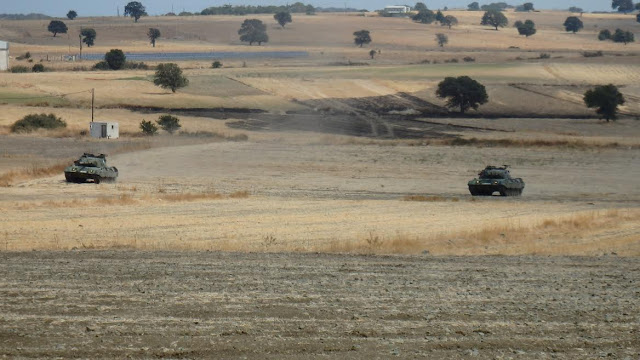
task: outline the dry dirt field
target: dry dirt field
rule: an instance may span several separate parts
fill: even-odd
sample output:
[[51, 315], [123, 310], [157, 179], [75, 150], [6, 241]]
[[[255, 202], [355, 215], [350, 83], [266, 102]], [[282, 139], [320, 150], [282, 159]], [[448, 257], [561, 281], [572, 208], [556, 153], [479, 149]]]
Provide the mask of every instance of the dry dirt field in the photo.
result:
[[[640, 260], [640, 45], [597, 41], [600, 28], [640, 30], [632, 15], [584, 14], [585, 30], [575, 35], [561, 31], [566, 12], [508, 13], [510, 21], [533, 18], [539, 30], [532, 38], [519, 37], [512, 27], [494, 31], [478, 25], [481, 13], [459, 12], [460, 25], [450, 29], [398, 19], [341, 15], [298, 16], [282, 31], [266, 16], [271, 41], [259, 50], [308, 51], [310, 57], [297, 59], [228, 60], [222, 69], [210, 69], [210, 61], [180, 61], [191, 84], [174, 95], [153, 85], [153, 70], [87, 71], [93, 63], [44, 62], [51, 72], [0, 75], [0, 355], [9, 358], [324, 358], [597, 358], [639, 359]], [[257, 51], [236, 40], [240, 17], [148, 17], [135, 24], [127, 18], [86, 18], [70, 22], [70, 35], [51, 38], [44, 21], [0, 21], [0, 38], [12, 41], [12, 56], [31, 51], [36, 61], [72, 53], [79, 26], [97, 28], [96, 54], [117, 47], [129, 51]], [[448, 112], [434, 90], [443, 77], [468, 75], [486, 85], [490, 101], [465, 117]], [[527, 183], [522, 198], [470, 197], [466, 184], [487, 164], [507, 165]], [[107, 153], [109, 163], [121, 171], [117, 183], [67, 184], [61, 169], [84, 152]], [[595, 84], [616, 83], [627, 100], [617, 122], [605, 123], [582, 103], [583, 93]], [[10, 125], [31, 113], [53, 113], [67, 121], [66, 130], [11, 134]], [[109, 141], [90, 139], [85, 133], [90, 116], [90, 89], [96, 89], [95, 119], [119, 122], [122, 138]], [[181, 133], [140, 137], [139, 123], [168, 113], [181, 117]], [[363, 50], [352, 45], [351, 32], [364, 28], [372, 30], [373, 43]], [[149, 48], [143, 33], [154, 25], [164, 34], [156, 49]], [[443, 49], [435, 48], [434, 33], [447, 32], [451, 42]], [[583, 51], [604, 50], [603, 57], [585, 58]], [[372, 47], [382, 52], [373, 60], [366, 55]]]
[[0, 323], [0, 355], [9, 358], [239, 358], [262, 359], [352, 358], [505, 359], [578, 359], [611, 358], [635, 360], [640, 356], [638, 332], [639, 263], [636, 258], [604, 257], [414, 257], [195, 252], [74, 251], [52, 252], [0, 253], [0, 295], [3, 307]]

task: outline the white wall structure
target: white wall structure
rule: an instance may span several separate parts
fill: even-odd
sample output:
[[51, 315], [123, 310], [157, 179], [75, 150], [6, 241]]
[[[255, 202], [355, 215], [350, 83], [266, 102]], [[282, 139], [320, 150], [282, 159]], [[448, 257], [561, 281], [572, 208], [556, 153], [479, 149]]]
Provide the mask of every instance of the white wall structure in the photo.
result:
[[390, 14], [405, 14], [410, 12], [411, 8], [407, 6], [399, 5], [396, 5], [392, 6], [385, 6], [384, 11]]
[[95, 138], [99, 138], [116, 139], [119, 137], [119, 126], [117, 122], [90, 122], [90, 135]]
[[9, 66], [9, 43], [4, 41], [0, 41], [0, 71], [4, 71], [8, 70]]

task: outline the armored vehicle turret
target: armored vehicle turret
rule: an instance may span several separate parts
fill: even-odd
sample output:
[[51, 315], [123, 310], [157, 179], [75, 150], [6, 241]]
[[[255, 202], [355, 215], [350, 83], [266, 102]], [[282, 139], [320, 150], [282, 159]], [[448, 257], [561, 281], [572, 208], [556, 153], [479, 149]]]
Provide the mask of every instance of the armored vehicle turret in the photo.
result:
[[84, 153], [78, 160], [74, 161], [74, 164], [66, 168], [64, 172], [65, 176], [67, 182], [82, 183], [92, 180], [94, 183], [98, 184], [102, 181], [115, 181], [118, 175], [118, 169], [115, 167], [108, 167], [106, 163], [106, 155], [102, 154], [96, 155], [88, 153]]
[[502, 196], [520, 196], [525, 186], [524, 181], [520, 178], [512, 178], [507, 165], [503, 165], [502, 167], [488, 166], [478, 174], [480, 178], [475, 178], [467, 183], [472, 196], [490, 196], [497, 192]]

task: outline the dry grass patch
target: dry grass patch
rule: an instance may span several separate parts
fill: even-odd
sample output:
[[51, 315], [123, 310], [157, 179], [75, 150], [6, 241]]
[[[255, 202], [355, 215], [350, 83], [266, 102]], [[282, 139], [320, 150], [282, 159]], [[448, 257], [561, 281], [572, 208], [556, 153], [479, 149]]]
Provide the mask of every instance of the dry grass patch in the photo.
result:
[[27, 168], [13, 170], [0, 175], [0, 187], [9, 187], [15, 184], [16, 182], [40, 178], [48, 177], [60, 174], [72, 161], [66, 161], [55, 164], [46, 166], [34, 166]]

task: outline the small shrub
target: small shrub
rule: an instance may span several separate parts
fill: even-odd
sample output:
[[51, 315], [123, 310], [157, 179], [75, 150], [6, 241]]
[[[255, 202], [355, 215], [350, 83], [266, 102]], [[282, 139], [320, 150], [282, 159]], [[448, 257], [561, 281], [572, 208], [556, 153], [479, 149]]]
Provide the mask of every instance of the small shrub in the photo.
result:
[[541, 59], [550, 59], [551, 57], [551, 55], [547, 53], [541, 53], [538, 58]]
[[141, 120], [140, 127], [141, 129], [143, 134], [150, 136], [154, 135], [157, 133], [158, 129], [156, 125], [150, 121]]
[[20, 60], [29, 59], [31, 58], [31, 56], [30, 52], [26, 52], [25, 54], [17, 56], [16, 59], [16, 60]]
[[602, 51], [598, 51], [592, 52], [586, 51], [582, 53], [583, 57], [588, 57], [586, 58], [593, 57], [601, 57], [604, 55]]
[[212, 68], [216, 69], [219, 68], [220, 68], [224, 65], [221, 62], [216, 60], [212, 64]]
[[170, 133], [171, 134], [181, 128], [181, 126], [179, 122], [179, 118], [169, 115], [163, 115], [159, 117], [159, 118], [156, 122], [162, 129]]
[[76, 66], [72, 68], [72, 71], [76, 72], [81, 71], [88, 71], [88, 70], [86, 66]]
[[10, 72], [13, 73], [25, 73], [29, 72], [29, 71], [28, 67], [20, 65], [15, 65], [10, 68]]
[[30, 132], [39, 129], [51, 129], [62, 128], [66, 127], [66, 123], [62, 119], [57, 117], [53, 114], [42, 114], [32, 114], [28, 115], [14, 123], [11, 127], [11, 131], [15, 133], [24, 132]]
[[463, 60], [465, 62], [475, 62], [476, 60], [475, 58], [467, 56], [468, 57], [464, 57]]
[[125, 62], [124, 66], [121, 68], [126, 69], [134, 69], [147, 70], [149, 69], [149, 65], [148, 65], [143, 62]]
[[36, 73], [37, 72], [44, 72], [45, 70], [45, 68], [43, 64], [34, 64], [32, 68], [32, 72]]
[[106, 61], [101, 61], [97, 63], [91, 68], [94, 70], [111, 70], [111, 69]]

